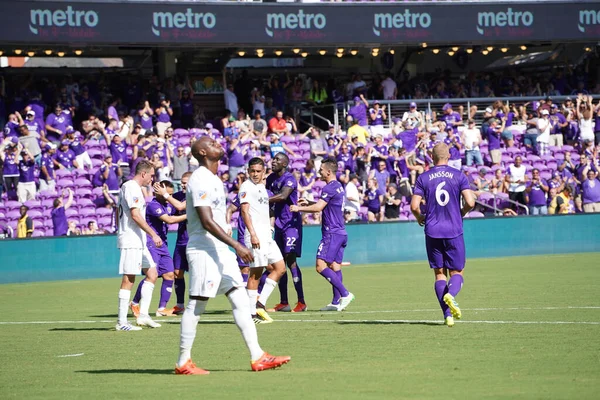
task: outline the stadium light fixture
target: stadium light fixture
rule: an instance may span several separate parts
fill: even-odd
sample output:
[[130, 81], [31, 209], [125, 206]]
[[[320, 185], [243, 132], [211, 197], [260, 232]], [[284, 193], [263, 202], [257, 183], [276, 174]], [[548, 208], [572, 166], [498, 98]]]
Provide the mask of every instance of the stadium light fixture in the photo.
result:
[[394, 49], [390, 49], [389, 52], [390, 54], [394, 55], [395, 54], [395, 50]]
[[307, 57], [309, 53], [305, 51], [306, 52], [302, 52], [301, 55], [304, 59], [305, 58]]
[[337, 52], [339, 53], [343, 53], [344, 52], [344, 48], [337, 48]]
[[453, 50], [447, 52], [449, 53], [446, 53], [450, 56], [454, 56], [455, 55], [455, 51], [451, 51]]
[[324, 49], [320, 49], [319, 52], [320, 55], [323, 56], [325, 55], [327, 51]]
[[503, 47], [500, 49], [502, 53], [506, 53], [509, 49], [507, 47]]
[[335, 55], [339, 58], [342, 58], [343, 57], [343, 53], [338, 53]]
[[3, 52], [1, 49], [0, 51], [0, 56], [4, 55], [3, 54]]
[[527, 46], [523, 45], [522, 46], [521, 44], [520, 49], [523, 51], [527, 50]]
[[292, 50], [294, 54], [299, 54], [301, 50], [300, 48], [295, 48]]
[[591, 52], [592, 50], [592, 48], [588, 46], [587, 46], [584, 48], [585, 52]]
[[425, 42], [422, 43], [422, 48], [427, 48], [428, 44]]
[[241, 57], [245, 57], [243, 56], [247, 53], [245, 51], [241, 50], [237, 52], [239, 53], [237, 54]]
[[275, 50], [274, 53], [277, 54], [275, 55], [279, 57], [280, 56], [284, 53], [283, 52], [282, 50]]
[[65, 53], [66, 52], [60, 51], [56, 53], [58, 54], [57, 55], [60, 57], [64, 57]]
[[494, 47], [492, 46], [488, 46], [487, 48], [488, 52], [489, 52], [493, 51]]
[[432, 49], [433, 54], [438, 54], [440, 51], [440, 49], [434, 48], [436, 49]]
[[471, 48], [467, 48], [466, 51], [468, 54], [472, 54], [473, 53], [473, 49]]
[[483, 56], [484, 55], [488, 55], [489, 53], [489, 51], [485, 49], [482, 51]]
[[358, 50], [354, 49], [350, 50], [351, 55], [355, 56], [356, 55], [358, 54]]
[[262, 53], [257, 53], [257, 57], [262, 58], [264, 55], [264, 53], [260, 52]]
[[44, 51], [45, 54], [49, 56], [52, 54], [52, 50], [50, 49], [48, 49]]
[[259, 48], [255, 50], [257, 51], [255, 52], [259, 53], [263, 53], [265, 51], [263, 49]]
[[22, 52], [22, 50], [20, 49], [15, 49], [14, 51], [16, 55], [20, 55]]
[[35, 56], [35, 52], [34, 51], [30, 51], [28, 52], [27, 53], [28, 57], [31, 57]]
[[373, 52], [377, 52], [378, 53], [379, 52], [379, 48], [373, 48], [372, 50]]
[[79, 56], [84, 52], [82, 50], [78, 49], [76, 51], [75, 49], [75, 53], [78, 57]]
[[455, 46], [450, 49], [454, 52], [457, 52], [460, 48], [461, 47]]

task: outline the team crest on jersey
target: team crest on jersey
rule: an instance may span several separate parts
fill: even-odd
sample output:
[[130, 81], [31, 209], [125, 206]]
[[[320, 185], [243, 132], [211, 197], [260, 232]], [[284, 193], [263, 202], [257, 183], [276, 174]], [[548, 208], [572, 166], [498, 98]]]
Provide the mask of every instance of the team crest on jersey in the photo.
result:
[[139, 198], [137, 197], [133, 197], [133, 202], [137, 204], [139, 202]]
[[208, 194], [206, 191], [200, 191], [199, 194], [200, 199], [206, 199]]
[[241, 198], [245, 198], [247, 194], [246, 192], [243, 192], [240, 194]]
[[157, 214], [161, 214], [162, 212], [162, 210], [161, 209], [157, 209]]
[[293, 182], [291, 181], [287, 181], [286, 185], [292, 187], [293, 186]]

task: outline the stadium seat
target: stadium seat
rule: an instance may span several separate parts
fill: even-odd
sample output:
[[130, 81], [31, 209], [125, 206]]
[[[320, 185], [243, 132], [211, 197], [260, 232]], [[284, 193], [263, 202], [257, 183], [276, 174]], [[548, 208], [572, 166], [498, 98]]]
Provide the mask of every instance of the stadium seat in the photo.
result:
[[480, 212], [476, 211], [472, 211], [465, 216], [467, 218], [483, 218], [484, 216], [484, 214]]
[[45, 236], [45, 232], [43, 232], [40, 230], [34, 230], [33, 234], [32, 232], [32, 237], [43, 237]]
[[6, 213], [6, 218], [9, 220], [18, 220], [20, 217], [20, 212], [17, 210], [11, 210]]
[[97, 215], [102, 217], [103, 216], [107, 216], [111, 217], [113, 213], [113, 209], [104, 207], [103, 207], [95, 210]]
[[37, 194], [37, 197], [41, 199], [41, 200], [52, 199], [56, 198], [59, 195], [54, 191], [42, 191]]
[[65, 216], [66, 214], [67, 218], [69, 217], [73, 217], [78, 215], [78, 211], [72, 208], [70, 208], [65, 211]]
[[[88, 188], [78, 188], [75, 192], [75, 197], [78, 199], [88, 198], [92, 197], [92, 190], [91, 190]], [[78, 202], [81, 200], [77, 200]]]
[[66, 177], [70, 177], [73, 175], [71, 171], [67, 169], [59, 169], [55, 171], [55, 172], [57, 179], [63, 178]]
[[96, 215], [96, 209], [92, 206], [93, 207], [89, 207], [81, 208], [79, 211], [79, 215], [82, 217], [92, 217]]
[[65, 179], [61, 179], [56, 182], [57, 187], [63, 189], [69, 188], [73, 188], [74, 186], [72, 179], [68, 178], [63, 178]]

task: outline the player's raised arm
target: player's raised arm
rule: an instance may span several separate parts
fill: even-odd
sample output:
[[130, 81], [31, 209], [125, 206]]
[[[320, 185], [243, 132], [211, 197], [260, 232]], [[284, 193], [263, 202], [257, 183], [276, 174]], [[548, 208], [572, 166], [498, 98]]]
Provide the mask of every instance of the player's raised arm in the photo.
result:
[[154, 192], [162, 197], [171, 204], [174, 206], [177, 211], [186, 211], [186, 203], [184, 200], [183, 202], [176, 199], [167, 192], [167, 187], [159, 182], [155, 182], [153, 186]]

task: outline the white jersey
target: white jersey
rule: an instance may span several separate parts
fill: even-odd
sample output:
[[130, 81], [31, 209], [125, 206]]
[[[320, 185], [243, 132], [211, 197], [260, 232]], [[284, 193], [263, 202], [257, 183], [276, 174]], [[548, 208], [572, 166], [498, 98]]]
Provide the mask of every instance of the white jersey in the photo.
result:
[[[241, 205], [246, 203], [250, 205], [250, 215], [254, 229], [260, 241], [266, 241], [271, 238], [271, 231], [269, 209], [269, 197], [264, 184], [254, 184], [249, 178], [241, 186], [239, 192], [239, 200]], [[250, 239], [250, 233], [246, 226], [245, 231], [245, 238]]]
[[118, 229], [118, 248], [123, 249], [131, 248], [134, 249], [144, 249], [146, 242], [146, 234], [142, 229], [132, 218], [131, 210], [135, 208], [139, 210], [141, 216], [145, 219], [146, 207], [146, 203], [140, 186], [135, 180], [130, 180], [122, 185], [119, 196], [119, 206], [118, 210], [119, 214]]
[[187, 252], [197, 252], [203, 250], [207, 251], [214, 250], [228, 250], [228, 246], [216, 238], [203, 227], [195, 208], [198, 207], [206, 206], [211, 208], [214, 221], [226, 232], [229, 228], [226, 219], [226, 197], [223, 184], [219, 177], [203, 166], [194, 171], [187, 184], [186, 199], [187, 226], [189, 238], [187, 248]]

